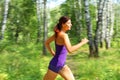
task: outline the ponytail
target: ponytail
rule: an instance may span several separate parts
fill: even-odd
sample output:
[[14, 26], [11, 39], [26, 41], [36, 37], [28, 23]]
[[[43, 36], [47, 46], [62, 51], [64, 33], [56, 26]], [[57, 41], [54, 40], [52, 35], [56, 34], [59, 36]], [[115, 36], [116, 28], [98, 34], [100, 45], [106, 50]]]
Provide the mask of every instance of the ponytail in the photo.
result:
[[54, 30], [55, 34], [55, 37], [57, 37], [57, 33], [60, 32], [62, 27], [61, 27], [59, 23], [55, 26]]
[[55, 34], [55, 37], [57, 37], [57, 33], [61, 31], [62, 27], [62, 24], [66, 23], [70, 18], [66, 16], [62, 16], [59, 20], [59, 23], [55, 26], [54, 30]]

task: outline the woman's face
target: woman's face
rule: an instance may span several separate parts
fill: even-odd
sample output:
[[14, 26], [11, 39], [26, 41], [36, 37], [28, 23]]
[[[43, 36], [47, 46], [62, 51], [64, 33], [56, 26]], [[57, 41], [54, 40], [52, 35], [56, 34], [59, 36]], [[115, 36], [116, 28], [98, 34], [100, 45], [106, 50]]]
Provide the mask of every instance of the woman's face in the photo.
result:
[[71, 26], [72, 26], [71, 20], [69, 20], [64, 24], [63, 25], [64, 29], [67, 30], [71, 30]]

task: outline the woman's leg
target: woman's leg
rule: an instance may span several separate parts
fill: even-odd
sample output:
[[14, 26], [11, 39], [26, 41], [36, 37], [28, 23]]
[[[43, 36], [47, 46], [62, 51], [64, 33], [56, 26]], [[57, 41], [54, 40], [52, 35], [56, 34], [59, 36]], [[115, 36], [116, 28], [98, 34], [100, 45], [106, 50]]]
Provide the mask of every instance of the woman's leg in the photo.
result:
[[48, 69], [48, 70], [43, 79], [44, 80], [55, 80], [56, 76], [57, 78], [57, 73], [54, 72]]
[[75, 80], [75, 79], [70, 69], [66, 64], [59, 72], [60, 75], [66, 80]]

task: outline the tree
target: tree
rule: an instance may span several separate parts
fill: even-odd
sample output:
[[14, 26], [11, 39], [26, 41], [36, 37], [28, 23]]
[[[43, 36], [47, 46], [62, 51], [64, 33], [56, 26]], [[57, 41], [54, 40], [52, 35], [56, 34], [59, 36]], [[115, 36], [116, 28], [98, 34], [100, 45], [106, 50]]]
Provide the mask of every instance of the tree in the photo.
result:
[[78, 37], [78, 39], [81, 40], [81, 34], [82, 30], [81, 32], [82, 25], [81, 21], [82, 17], [81, 13], [82, 9], [81, 11], [82, 7], [81, 9], [82, 5], [80, 0], [76, 0], [75, 2], [74, 0], [74, 4], [75, 16], [76, 26], [77, 24], [76, 29], [76, 30]]
[[113, 10], [112, 7], [112, 0], [107, 0], [107, 5], [106, 3], [107, 11], [106, 12], [108, 13], [106, 17], [106, 21], [107, 23], [106, 28], [105, 41], [106, 45], [106, 49], [110, 48], [111, 40], [113, 34], [113, 30], [114, 18], [114, 12], [111, 10]]
[[119, 3], [117, 3], [113, 5], [115, 13], [115, 23], [114, 27], [115, 25], [114, 29], [114, 33], [113, 37], [115, 41], [116, 38], [120, 38], [120, 26], [119, 28], [120, 24], [119, 25], [120, 21], [120, 13], [119, 15], [120, 11], [119, 9], [120, 7]]
[[87, 33], [89, 41], [89, 48], [90, 56], [89, 54], [90, 58], [92, 56], [94, 56], [94, 46], [92, 34], [92, 27], [90, 14], [89, 9], [89, 0], [84, 0], [84, 4], [85, 16], [87, 29]]
[[42, 17], [44, 17], [40, 14], [42, 14], [42, 9], [43, 11], [42, 6], [43, 6], [41, 0], [36, 0], [36, 4], [37, 12], [38, 26], [37, 39], [37, 43], [41, 41], [42, 35], [41, 37], [42, 31], [42, 24], [41, 26], [42, 22]]
[[43, 54], [46, 55], [47, 53], [45, 46], [45, 44], [44, 44], [47, 38], [47, 19], [46, 6], [47, 0], [44, 0], [44, 9], [43, 18], [44, 16], [43, 21], [43, 27], [44, 31], [43, 36]]
[[96, 27], [94, 40], [95, 50], [95, 54], [98, 58], [99, 49], [98, 46], [100, 38], [101, 30], [102, 26], [102, 22], [103, 10], [105, 4], [103, 3], [105, 3], [104, 0], [99, 0], [98, 7], [98, 16], [97, 23]]
[[3, 39], [4, 38], [4, 34], [6, 27], [7, 17], [8, 13], [9, 5], [10, 0], [5, 0], [4, 7], [4, 12], [2, 25], [1, 34], [0, 39]]
[[6, 33], [8, 37], [7, 38], [8, 40], [12, 40], [14, 42], [15, 39], [15, 42], [22, 42], [27, 43], [33, 40], [34, 40], [34, 39], [36, 35], [35, 35], [37, 31], [36, 29], [37, 27], [37, 21], [36, 16], [35, 12], [36, 14], [35, 3], [33, 0], [24, 0], [26, 1], [22, 0], [19, 0], [15, 1], [17, 0], [12, 0], [12, 3], [10, 4], [9, 11], [8, 20], [8, 24], [9, 28], [8, 26], [6, 30], [7, 31]]

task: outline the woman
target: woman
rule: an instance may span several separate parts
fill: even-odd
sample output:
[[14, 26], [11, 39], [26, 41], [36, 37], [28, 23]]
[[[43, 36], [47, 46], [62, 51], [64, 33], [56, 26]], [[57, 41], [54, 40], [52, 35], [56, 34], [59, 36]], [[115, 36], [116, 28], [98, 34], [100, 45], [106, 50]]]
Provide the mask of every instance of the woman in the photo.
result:
[[[75, 80], [75, 79], [69, 67], [65, 64], [67, 53], [68, 52], [70, 53], [78, 49], [83, 45], [87, 43], [89, 41], [86, 39], [84, 39], [79, 43], [73, 46], [71, 44], [68, 36], [66, 32], [66, 31], [70, 30], [72, 25], [71, 22], [70, 18], [66, 17], [68, 16], [63, 16], [59, 19], [59, 23], [55, 26], [55, 34], [51, 36], [51, 37], [47, 39], [45, 43], [46, 47], [50, 52], [53, 56], [53, 57], [49, 64], [48, 70], [45, 76], [44, 75], [44, 80], [55, 80], [55, 78], [56, 78], [58, 74], [66, 80]], [[55, 53], [51, 47], [50, 48], [50, 43], [53, 41], [55, 41], [56, 50]]]

